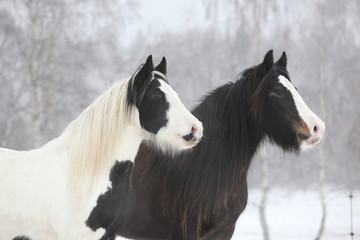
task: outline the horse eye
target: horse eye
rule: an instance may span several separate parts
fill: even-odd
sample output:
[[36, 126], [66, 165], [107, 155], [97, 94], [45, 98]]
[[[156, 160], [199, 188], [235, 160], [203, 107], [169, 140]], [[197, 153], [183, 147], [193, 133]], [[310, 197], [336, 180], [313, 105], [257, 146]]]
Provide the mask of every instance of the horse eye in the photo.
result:
[[284, 93], [283, 89], [279, 88], [274, 91], [275, 94], [280, 96], [284, 94]]
[[162, 95], [160, 93], [156, 92], [152, 94], [151, 93], [151, 98], [156, 99], [161, 99], [162, 97]]

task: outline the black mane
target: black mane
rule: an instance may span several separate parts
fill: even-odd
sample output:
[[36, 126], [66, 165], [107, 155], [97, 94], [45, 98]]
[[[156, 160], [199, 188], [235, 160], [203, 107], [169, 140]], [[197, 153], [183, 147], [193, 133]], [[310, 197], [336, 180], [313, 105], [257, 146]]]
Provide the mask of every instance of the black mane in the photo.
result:
[[[229, 197], [234, 197], [238, 195], [242, 182], [250, 164], [251, 159], [263, 137], [263, 132], [256, 130], [262, 127], [255, 125], [250, 120], [250, 102], [251, 96], [260, 80], [257, 75], [259, 66], [255, 66], [243, 72], [234, 83], [230, 82], [218, 88], [208, 95], [192, 112], [203, 124], [205, 130], [203, 140], [190, 152], [184, 153], [175, 159], [169, 159], [159, 154], [151, 158], [160, 165], [159, 176], [165, 180], [163, 186], [165, 194], [164, 203], [167, 207], [166, 211], [173, 211], [177, 217], [181, 221], [181, 225], [185, 228], [187, 219], [191, 214], [201, 214], [197, 226], [199, 230], [201, 222], [208, 218], [215, 208], [217, 212], [225, 205]], [[200, 208], [200, 213], [192, 213], [199, 210]]]

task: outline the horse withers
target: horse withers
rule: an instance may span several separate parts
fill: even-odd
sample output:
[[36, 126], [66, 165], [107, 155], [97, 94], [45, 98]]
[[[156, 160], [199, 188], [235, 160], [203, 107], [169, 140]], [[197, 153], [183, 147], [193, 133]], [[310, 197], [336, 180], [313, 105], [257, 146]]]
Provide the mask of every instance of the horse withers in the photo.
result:
[[[123, 181], [130, 187], [129, 179], [132, 165], [139, 146], [142, 140], [149, 140], [159, 151], [171, 155], [194, 146], [199, 142], [202, 136], [202, 124], [184, 107], [174, 89], [170, 86], [166, 74], [166, 61], [164, 57], [160, 64], [154, 68], [151, 55], [144, 64], [128, 79], [113, 87], [82, 112], [78, 118], [71, 122], [61, 135], [38, 149], [27, 151], [18, 151], [0, 148], [0, 239], [21, 239], [30, 238], [34, 240], [48, 240], [55, 239], [60, 240], [99, 239], [104, 230], [95, 231], [85, 224], [98, 199], [104, 192], [111, 191], [113, 186], [110, 181], [114, 172], [124, 176]], [[122, 199], [127, 199], [129, 187], [118, 193], [124, 195]]]

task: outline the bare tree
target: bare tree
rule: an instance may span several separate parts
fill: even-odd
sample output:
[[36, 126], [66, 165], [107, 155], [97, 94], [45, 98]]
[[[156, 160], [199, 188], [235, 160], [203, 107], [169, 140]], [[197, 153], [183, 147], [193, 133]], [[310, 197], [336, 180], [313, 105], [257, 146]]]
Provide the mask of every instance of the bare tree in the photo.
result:
[[[25, 142], [27, 147], [38, 147], [51, 138], [57, 135], [71, 119], [90, 103], [88, 99], [93, 98], [94, 91], [89, 90], [95, 86], [88, 83], [88, 75], [100, 75], [101, 69], [104, 65], [101, 61], [107, 61], [107, 67], [122, 62], [117, 59], [119, 55], [114, 51], [116, 43], [114, 32], [125, 25], [129, 21], [128, 13], [133, 13], [136, 6], [131, 0], [119, 1], [85, 2], [87, 1], [72, 2], [56, 0], [52, 1], [40, 0], [18, 0], [4, 3], [2, 11], [9, 15], [13, 15], [15, 19], [25, 19], [21, 21], [14, 22], [10, 29], [17, 29], [21, 34], [15, 35], [14, 31], [10, 31], [6, 36], [3, 26], [3, 42], [7, 43], [5, 36], [12, 39], [13, 48], [3, 47], [3, 56], [9, 57], [3, 59], [4, 65], [7, 59], [11, 59], [11, 64], [9, 64], [2, 80], [6, 82], [6, 106], [2, 112], [3, 116], [0, 120], [3, 124], [0, 128], [2, 146], [8, 145], [9, 142], [16, 142], [18, 148]], [[24, 125], [21, 129], [13, 127], [15, 120]], [[91, 29], [85, 25], [92, 21]], [[113, 58], [110, 65], [106, 57]], [[13, 140], [22, 134], [20, 141]], [[108, 23], [109, 27], [103, 27], [104, 23]], [[21, 71], [15, 69], [19, 64]], [[16, 76], [11, 77], [12, 72], [16, 73]], [[84, 8], [89, 10], [83, 11], [79, 10]], [[12, 49], [18, 49], [11, 54]], [[110, 40], [103, 40], [104, 36]], [[104, 48], [108, 55], [104, 55]]]
[[266, 207], [269, 194], [270, 187], [269, 184], [269, 179], [268, 160], [268, 156], [266, 148], [264, 145], [261, 149], [260, 153], [261, 169], [261, 173], [262, 185], [261, 183], [262, 194], [261, 201], [259, 207], [259, 212], [260, 222], [262, 227], [263, 233], [263, 239], [265, 240], [269, 240], [270, 236], [268, 224], [266, 218]]
[[9, 144], [11, 135], [14, 129], [14, 120], [16, 120], [17, 116], [23, 109], [20, 102], [20, 99], [24, 90], [25, 84], [25, 79], [22, 75], [24, 68], [24, 63], [18, 57], [21, 51], [17, 43], [18, 39], [22, 37], [22, 33], [20, 29], [15, 26], [14, 20], [5, 10], [0, 10], [0, 49], [2, 57], [0, 63], [1, 72], [0, 73], [0, 84], [6, 88], [2, 87], [0, 96], [2, 107], [1, 106], [2, 112], [0, 120], [3, 124], [0, 125], [0, 140], [1, 146], [5, 147]]
[[25, 3], [29, 20], [29, 54], [27, 59], [28, 65], [28, 73], [30, 86], [32, 87], [33, 105], [34, 109], [32, 115], [32, 131], [34, 138], [34, 143], [37, 147], [44, 143], [43, 132], [41, 127], [46, 121], [45, 109], [46, 107], [44, 97], [44, 81], [49, 80], [46, 75], [51, 76], [51, 67], [50, 63], [53, 62], [53, 56], [54, 42], [57, 36], [62, 31], [58, 31], [60, 26], [61, 18], [61, 14], [57, 14], [61, 9], [55, 1], [48, 2], [46, 1], [41, 1], [27, 0]]
[[[322, 212], [322, 215], [320, 223], [319, 230], [316, 237], [315, 236], [315, 240], [319, 240], [321, 239], [324, 232], [326, 220], [327, 212], [327, 208], [325, 192], [325, 169], [326, 163], [323, 146], [322, 145], [319, 149], [318, 156], [319, 154], [318, 161], [318, 170], [319, 192]], [[324, 96], [323, 89], [324, 83], [323, 74], [323, 70], [322, 61], [319, 61], [318, 66], [318, 80], [320, 87], [319, 95], [319, 99], [321, 114], [321, 115], [326, 123], [326, 113]], [[321, 60], [323, 57], [324, 45], [320, 46], [320, 51], [319, 55]]]

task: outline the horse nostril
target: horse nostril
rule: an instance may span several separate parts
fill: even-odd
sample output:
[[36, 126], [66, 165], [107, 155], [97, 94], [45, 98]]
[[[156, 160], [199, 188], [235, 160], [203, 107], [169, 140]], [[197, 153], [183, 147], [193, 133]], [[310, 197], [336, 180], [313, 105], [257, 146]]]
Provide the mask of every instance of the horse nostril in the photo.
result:
[[196, 131], [197, 133], [197, 129], [196, 125], [193, 125], [191, 128], [191, 132], [195, 135]]
[[318, 132], [318, 128], [317, 125], [314, 125], [313, 130], [314, 133], [317, 133]]

